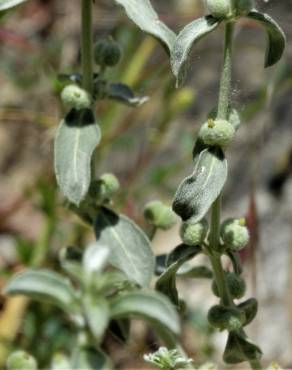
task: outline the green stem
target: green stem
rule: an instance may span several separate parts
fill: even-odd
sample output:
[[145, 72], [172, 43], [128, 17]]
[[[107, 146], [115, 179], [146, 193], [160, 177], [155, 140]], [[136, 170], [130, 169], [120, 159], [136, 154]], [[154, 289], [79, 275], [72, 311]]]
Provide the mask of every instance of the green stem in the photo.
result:
[[83, 83], [83, 88], [91, 94], [93, 93], [93, 42], [92, 19], [92, 0], [82, 0], [82, 8], [81, 23], [82, 33], [82, 61]]

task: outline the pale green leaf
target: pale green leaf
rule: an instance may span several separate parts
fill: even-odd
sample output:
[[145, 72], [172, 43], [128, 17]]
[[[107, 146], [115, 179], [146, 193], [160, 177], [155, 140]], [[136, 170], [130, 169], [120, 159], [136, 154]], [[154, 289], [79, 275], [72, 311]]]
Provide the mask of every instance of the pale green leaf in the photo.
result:
[[96, 215], [95, 230], [97, 241], [105, 245], [110, 248], [109, 262], [114, 266], [122, 271], [128, 278], [130, 280], [144, 287], [148, 286], [153, 275], [155, 262], [154, 257], [149, 240], [143, 231], [131, 220], [123, 215], [119, 216], [110, 210], [102, 207]]
[[101, 341], [109, 323], [109, 305], [106, 299], [100, 296], [96, 296], [96, 297], [92, 294], [87, 294], [82, 300], [85, 316], [89, 327], [93, 335], [98, 342]]
[[91, 110], [87, 109], [83, 111], [72, 110], [61, 123], [58, 129], [55, 141], [55, 170], [58, 184], [61, 190], [68, 200], [77, 205], [85, 198], [89, 188], [91, 180], [91, 159], [94, 151], [100, 141], [101, 137], [100, 129]]
[[130, 316], [134, 316], [142, 318], [152, 323], [159, 328], [166, 329], [177, 335], [180, 333], [180, 324], [178, 316], [174, 307], [166, 297], [157, 292], [147, 291], [140, 291], [120, 295], [111, 301], [111, 318], [122, 318]]
[[286, 37], [283, 31], [279, 25], [268, 15], [264, 13], [259, 12], [254, 9], [247, 15], [247, 17], [258, 22], [265, 27], [267, 34], [268, 38], [266, 52], [265, 63], [265, 67], [269, 67], [273, 65], [278, 62], [281, 58], [285, 49], [286, 43]]
[[209, 15], [204, 17], [197, 19], [186, 26], [178, 35], [176, 39], [173, 47], [171, 51], [171, 62], [172, 70], [177, 80], [177, 86], [181, 86], [184, 82], [186, 77], [189, 63], [189, 58], [193, 45], [216, 28], [220, 24], [219, 20]]
[[16, 6], [27, 1], [28, 0], [0, 0], [0, 11], [7, 10]]
[[78, 298], [70, 282], [63, 276], [55, 272], [43, 269], [38, 270], [26, 270], [16, 275], [8, 284], [5, 289], [5, 293], [11, 295], [24, 295], [36, 300], [41, 301], [48, 302], [57, 306], [69, 313], [72, 314], [78, 313], [79, 309]]
[[109, 370], [112, 368], [109, 360], [105, 354], [101, 351], [96, 350], [93, 346], [91, 347], [86, 347], [78, 348], [75, 352], [72, 360], [73, 364], [72, 368], [76, 370]]
[[227, 178], [227, 162], [221, 149], [217, 148], [210, 148], [202, 151], [195, 163], [194, 173], [182, 181], [175, 195], [173, 206], [174, 211], [184, 220], [186, 220], [192, 217], [194, 223], [200, 221], [205, 215], [213, 203], [217, 198], [221, 192]]
[[143, 31], [153, 36], [163, 43], [163, 44], [167, 49], [170, 52], [173, 46], [176, 37], [175, 33], [171, 30], [161, 21], [159, 19], [157, 14], [153, 8], [149, 0], [115, 0], [116, 3], [122, 6], [125, 10], [128, 17]]

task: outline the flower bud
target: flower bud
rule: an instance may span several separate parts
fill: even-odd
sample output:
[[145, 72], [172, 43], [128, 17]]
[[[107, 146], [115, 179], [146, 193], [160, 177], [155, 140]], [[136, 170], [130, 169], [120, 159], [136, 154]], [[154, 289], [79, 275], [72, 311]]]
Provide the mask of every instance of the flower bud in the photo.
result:
[[74, 108], [79, 110], [82, 109], [89, 108], [91, 104], [91, 98], [89, 93], [78, 86], [71, 84], [73, 85], [69, 85], [64, 88], [61, 94], [61, 99], [64, 105], [69, 108]]
[[254, 0], [233, 0], [235, 15], [238, 16], [244, 16], [248, 14], [254, 6]]
[[224, 221], [221, 227], [221, 236], [223, 241], [230, 250], [235, 252], [239, 251], [245, 247], [246, 247], [249, 241], [249, 232], [245, 224], [245, 219], [229, 219]]
[[15, 352], [14, 352], [8, 357], [7, 362], [7, 369], [10, 370], [37, 370], [37, 365], [36, 361], [31, 355], [24, 351], [17, 351]]
[[244, 313], [239, 310], [235, 308], [226, 307], [221, 305], [215, 305], [209, 310], [208, 315], [208, 321], [212, 326], [221, 330], [235, 331], [240, 329], [244, 323], [245, 317]]
[[216, 120], [210, 119], [203, 124], [199, 132], [199, 138], [207, 145], [211, 146], [215, 146], [226, 147], [232, 140], [235, 134], [235, 130], [232, 124], [225, 120]]
[[184, 244], [191, 246], [193, 246], [201, 244], [204, 240], [207, 234], [208, 228], [208, 223], [206, 219], [201, 220], [199, 223], [192, 223], [192, 218], [187, 221], [182, 223], [180, 230], [180, 235], [182, 240]]
[[89, 193], [92, 198], [96, 199], [100, 203], [107, 201], [118, 191], [120, 186], [119, 181], [115, 175], [111, 173], [105, 173], [97, 180], [93, 181], [91, 185], [90, 186]]
[[144, 217], [147, 222], [157, 228], [161, 229], [166, 230], [172, 227], [176, 223], [177, 219], [176, 215], [172, 210], [172, 209], [161, 202], [159, 201], [152, 201], [147, 204], [146, 205], [144, 209]]
[[111, 39], [102, 39], [104, 40], [100, 40], [95, 44], [94, 51], [94, 56], [96, 64], [97, 64], [103, 67], [112, 67], [118, 64], [121, 58], [122, 54], [121, 48], [118, 43]]
[[[238, 299], [243, 297], [245, 293], [246, 289], [246, 285], [244, 279], [241, 277], [232, 272], [227, 272], [226, 275], [226, 281], [230, 294], [233, 299]], [[212, 285], [212, 291], [215, 296], [220, 297], [218, 287], [215, 280], [213, 280]]]
[[230, 16], [232, 9], [232, 1], [230, 0], [206, 0], [206, 3], [207, 9], [211, 14], [213, 17], [218, 18], [226, 18], [229, 16]]

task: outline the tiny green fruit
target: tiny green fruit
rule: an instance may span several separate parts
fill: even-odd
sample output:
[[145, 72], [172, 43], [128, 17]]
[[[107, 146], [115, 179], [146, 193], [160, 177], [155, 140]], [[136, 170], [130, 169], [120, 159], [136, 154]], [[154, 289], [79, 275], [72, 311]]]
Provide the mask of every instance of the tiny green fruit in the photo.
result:
[[76, 85], [71, 84], [73, 85], [69, 85], [64, 88], [61, 94], [61, 99], [64, 105], [69, 108], [74, 108], [79, 110], [82, 109], [89, 108], [91, 104], [91, 98], [89, 93], [83, 89]]
[[[246, 285], [244, 279], [240, 276], [239, 276], [232, 272], [227, 272], [226, 275], [226, 280], [228, 288], [232, 298], [235, 299], [239, 299], [243, 297], [245, 293], [246, 289]], [[212, 291], [215, 296], [220, 297], [218, 287], [215, 280], [213, 280], [212, 285]]]
[[89, 193], [92, 198], [98, 201], [98, 203], [102, 203], [106, 202], [119, 190], [120, 186], [119, 180], [117, 178], [114, 174], [110, 173], [104, 173], [99, 179], [92, 182], [90, 186]]
[[36, 361], [31, 355], [24, 351], [17, 351], [15, 352], [14, 352], [8, 357], [7, 362], [7, 369], [10, 370], [37, 370], [37, 365]]
[[94, 57], [96, 64], [102, 67], [112, 67], [118, 64], [122, 56], [122, 51], [120, 45], [115, 41], [111, 39], [103, 39], [96, 42], [94, 49]]
[[191, 246], [193, 246], [201, 244], [204, 240], [207, 234], [208, 228], [208, 224], [207, 220], [204, 219], [198, 223], [192, 223], [192, 218], [187, 221], [182, 223], [180, 230], [180, 235], [182, 240], [184, 244]]
[[206, 3], [207, 9], [211, 14], [213, 17], [218, 18], [226, 18], [229, 16], [230, 16], [232, 9], [232, 4], [231, 0], [206, 0]]
[[215, 305], [209, 310], [208, 315], [208, 320], [211, 325], [216, 328], [220, 330], [225, 330], [232, 331], [239, 330], [242, 326], [245, 320], [245, 314], [236, 308], [227, 307], [220, 305]]
[[245, 247], [246, 247], [249, 241], [249, 233], [248, 229], [245, 225], [244, 219], [229, 219], [224, 221], [221, 227], [221, 236], [225, 244], [230, 250], [235, 252], [239, 251]]
[[232, 124], [225, 120], [216, 120], [210, 119], [203, 124], [199, 132], [199, 137], [206, 145], [211, 146], [219, 146], [223, 148], [227, 146], [232, 140], [235, 134], [235, 130]]
[[172, 211], [172, 209], [161, 202], [159, 201], [152, 201], [147, 204], [146, 205], [144, 209], [144, 217], [147, 222], [157, 228], [161, 229], [166, 230], [172, 227], [177, 222], [177, 218], [176, 214]]
[[238, 16], [244, 16], [248, 14], [254, 7], [254, 0], [233, 0], [235, 15]]

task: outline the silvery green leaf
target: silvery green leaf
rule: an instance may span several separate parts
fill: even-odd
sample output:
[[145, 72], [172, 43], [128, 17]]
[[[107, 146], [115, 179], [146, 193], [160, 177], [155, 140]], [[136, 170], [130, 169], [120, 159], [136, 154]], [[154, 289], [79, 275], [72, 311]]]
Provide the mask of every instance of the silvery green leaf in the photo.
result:
[[65, 311], [71, 314], [74, 314], [79, 312], [78, 298], [73, 288], [73, 287], [67, 279], [61, 275], [52, 271], [41, 269], [39, 270], [26, 270], [16, 275], [8, 284], [5, 289], [5, 294], [16, 295], [24, 295], [36, 300], [48, 302], [61, 308]]
[[58, 184], [61, 190], [67, 199], [78, 206], [85, 197], [89, 189], [91, 178], [91, 158], [96, 147], [99, 143], [101, 138], [101, 132], [92, 111], [88, 109], [82, 111], [78, 111], [73, 109], [69, 113], [59, 126], [55, 140], [55, 170]]
[[217, 148], [210, 148], [202, 151], [195, 163], [194, 173], [182, 181], [176, 193], [173, 203], [173, 209], [184, 221], [192, 217], [194, 223], [200, 221], [205, 215], [222, 190], [227, 178], [227, 162], [221, 149]]
[[262, 352], [258, 346], [253, 343], [247, 338], [240, 334], [236, 332], [230, 332], [228, 338], [223, 357], [224, 361], [228, 364], [235, 364], [246, 361], [253, 360], [258, 360], [262, 357]]
[[159, 19], [157, 14], [153, 8], [151, 2], [148, 0], [115, 0], [116, 3], [122, 6], [125, 10], [128, 17], [143, 31], [153, 36], [159, 40], [167, 49], [170, 52], [173, 46], [176, 37], [175, 33], [171, 30], [161, 21]]
[[204, 278], [209, 279], [213, 278], [213, 274], [211, 270], [207, 267], [205, 266], [192, 266], [186, 263], [181, 266], [177, 272], [177, 277], [186, 278]]
[[82, 259], [83, 252], [80, 248], [72, 246], [62, 248], [59, 255], [60, 264], [64, 271], [65, 271], [73, 278], [78, 282], [82, 282], [83, 278]]
[[73, 364], [72, 368], [75, 370], [109, 370], [112, 368], [109, 360], [105, 354], [101, 350], [97, 350], [93, 347], [81, 347], [76, 350], [73, 357]]
[[106, 299], [100, 296], [95, 296], [89, 293], [84, 296], [82, 300], [85, 317], [92, 334], [97, 341], [100, 343], [108, 326], [109, 320], [109, 305]]
[[196, 246], [188, 246], [181, 243], [173, 252], [173, 257], [168, 259], [171, 261], [167, 263], [168, 267], [158, 279], [156, 283], [156, 290], [162, 293], [168, 297], [176, 306], [179, 306], [179, 299], [178, 292], [176, 286], [176, 276], [177, 272], [182, 265], [187, 261], [193, 258], [197, 254], [201, 252], [201, 248]]
[[133, 92], [130, 88], [130, 87], [124, 84], [120, 83], [113, 83], [108, 86], [106, 96], [107, 94], [107, 98], [123, 103], [127, 105], [135, 107], [140, 106], [147, 102], [150, 98], [147, 96], [135, 96]]
[[267, 49], [266, 47], [265, 67], [269, 67], [273, 65], [278, 62], [281, 58], [285, 49], [286, 43], [286, 37], [283, 31], [279, 25], [268, 15], [264, 13], [259, 12], [254, 9], [248, 13], [247, 17], [258, 22], [265, 27], [267, 34], [268, 38]]
[[173, 306], [167, 298], [157, 292], [149, 291], [141, 291], [137, 292], [133, 292], [119, 295], [111, 301], [111, 318], [122, 318], [132, 316], [136, 316], [144, 319], [152, 323], [159, 328], [166, 329], [177, 335], [180, 333], [180, 324], [178, 316]]
[[101, 208], [97, 214], [95, 224], [95, 233], [98, 242], [109, 247], [110, 251], [109, 259], [109, 263], [122, 271], [127, 276], [129, 280], [134, 282], [144, 287], [149, 286], [154, 270], [154, 257], [149, 240], [143, 231], [131, 220], [125, 216], [116, 214], [112, 211], [106, 208]]
[[0, 0], [0, 11], [8, 10], [9, 9], [18, 5], [27, 1], [28, 0]]
[[105, 267], [108, 261], [110, 252], [108, 247], [99, 243], [95, 243], [91, 244], [86, 250], [83, 256], [83, 268], [85, 272], [85, 274], [90, 275], [97, 272], [102, 272], [102, 271]]
[[178, 35], [176, 39], [173, 47], [171, 51], [171, 62], [172, 70], [177, 80], [177, 86], [181, 86], [184, 82], [186, 78], [188, 67], [189, 62], [189, 58], [193, 45], [216, 28], [220, 23], [220, 21], [210, 15], [197, 19], [186, 26]]

